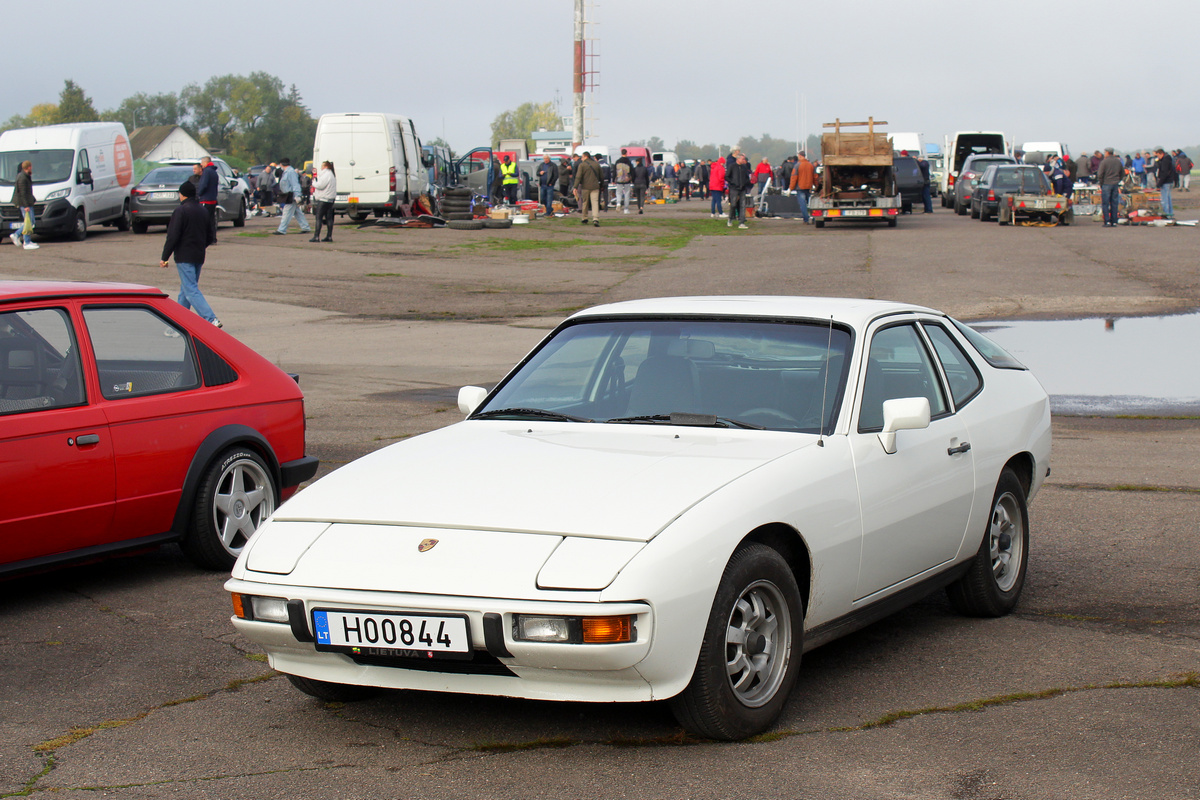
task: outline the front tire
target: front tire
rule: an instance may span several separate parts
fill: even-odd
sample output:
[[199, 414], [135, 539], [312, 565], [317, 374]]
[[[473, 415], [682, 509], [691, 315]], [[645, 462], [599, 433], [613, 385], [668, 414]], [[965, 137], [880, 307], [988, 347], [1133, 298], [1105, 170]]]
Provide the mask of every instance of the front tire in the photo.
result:
[[298, 690], [312, 697], [328, 702], [353, 702], [369, 698], [378, 694], [380, 690], [375, 687], [341, 684], [307, 678], [290, 674], [284, 674], [289, 682]]
[[87, 222], [84, 209], [77, 209], [75, 222], [69, 237], [75, 241], [84, 241], [87, 236]]
[[241, 228], [245, 226], [247, 217], [247, 210], [248, 202], [244, 197], [240, 204], [239, 211], [233, 222], [233, 227], [237, 228]]
[[274, 480], [262, 457], [245, 447], [235, 447], [226, 451], [210, 465], [201, 482], [194, 501], [189, 529], [181, 544], [186, 555], [200, 567], [222, 571], [230, 570], [249, 538], [259, 526], [275, 509], [277, 494]]
[[725, 569], [713, 603], [696, 667], [689, 685], [669, 703], [679, 723], [691, 733], [710, 739], [737, 740], [765, 731], [778, 719], [797, 677], [802, 649], [804, 611], [797, 583], [789, 565], [776, 550], [761, 544], [751, 544], [735, 552]]
[[947, 587], [947, 593], [953, 606], [963, 615], [983, 617], [998, 617], [1010, 613], [1016, 605], [1026, 577], [1029, 539], [1028, 511], [1024, 487], [1011, 469], [1006, 468], [1002, 473], [996, 489], [986, 530], [980, 547], [967, 573], [959, 580]]

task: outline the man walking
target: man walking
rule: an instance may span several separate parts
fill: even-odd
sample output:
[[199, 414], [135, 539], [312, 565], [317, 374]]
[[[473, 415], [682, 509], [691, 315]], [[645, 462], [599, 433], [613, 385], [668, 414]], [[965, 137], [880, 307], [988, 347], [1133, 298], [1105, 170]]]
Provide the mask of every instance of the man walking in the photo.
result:
[[816, 173], [814, 165], [807, 160], [805, 152], [801, 151], [798, 155], [798, 159], [791, 173], [789, 187], [796, 195], [802, 217], [805, 224], [811, 223], [811, 219], [808, 204], [811, 192], [815, 184]]
[[185, 309], [193, 309], [204, 319], [219, 328], [223, 325], [216, 317], [198, 285], [207, 247], [210, 241], [209, 216], [196, 200], [196, 185], [186, 180], [179, 188], [180, 204], [173, 212], [170, 219], [160, 261], [160, 268], [168, 267], [170, 257], [174, 254], [181, 285], [178, 303]]
[[582, 217], [581, 223], [586, 225], [589, 206], [592, 222], [595, 227], [599, 227], [598, 215], [599, 211], [600, 193], [602, 179], [599, 165], [591, 157], [590, 153], [585, 151], [576, 168], [575, 174], [576, 186], [579, 197], [579, 206]]
[[738, 152], [732, 168], [727, 170], [725, 177], [729, 199], [729, 216], [727, 222], [727, 227], [731, 227], [735, 214], [739, 221], [738, 229], [747, 229], [746, 220], [746, 203], [747, 195], [752, 185], [752, 176], [751, 169], [746, 156]]
[[1103, 227], [1116, 227], [1119, 211], [1120, 187], [1125, 175], [1125, 169], [1121, 159], [1114, 154], [1114, 148], [1108, 146], [1105, 150], [1106, 155], [1100, 162], [1096, 171], [1096, 180], [1101, 188]]
[[288, 157], [280, 160], [284, 170], [279, 182], [279, 201], [284, 207], [280, 224], [274, 234], [279, 235], [287, 234], [291, 220], [295, 217], [302, 233], [311, 233], [311, 229], [302, 209], [299, 207], [301, 187], [297, 173], [291, 166]]
[[552, 161], [550, 155], [544, 155], [542, 163], [538, 166], [537, 173], [539, 184], [539, 200], [548, 215], [553, 213], [553, 201], [555, 186], [558, 182], [558, 168]]
[[622, 208], [624, 214], [629, 214], [630, 195], [633, 187], [633, 168], [632, 163], [627, 154], [627, 150], [622, 148], [621, 157], [614, 163], [615, 205]]
[[21, 229], [12, 233], [10, 237], [14, 245], [21, 246], [23, 237], [23, 250], [37, 250], [40, 246], [32, 241], [32, 236], [35, 220], [35, 200], [32, 188], [32, 162], [27, 160], [20, 164], [14, 185], [13, 202], [18, 207], [21, 218]]
[[651, 181], [650, 170], [645, 164], [642, 158], [638, 158], [634, 167], [632, 184], [639, 215], [644, 213], [645, 197]]
[[196, 188], [198, 202], [209, 217], [210, 229], [209, 243], [214, 244], [217, 240], [216, 236], [218, 208], [217, 204], [219, 180], [217, 168], [208, 155], [200, 158], [200, 170], [199, 180]]
[[1165, 218], [1174, 218], [1173, 210], [1172, 191], [1177, 179], [1177, 173], [1174, 158], [1160, 147], [1156, 151], [1155, 173], [1161, 197], [1162, 213]]

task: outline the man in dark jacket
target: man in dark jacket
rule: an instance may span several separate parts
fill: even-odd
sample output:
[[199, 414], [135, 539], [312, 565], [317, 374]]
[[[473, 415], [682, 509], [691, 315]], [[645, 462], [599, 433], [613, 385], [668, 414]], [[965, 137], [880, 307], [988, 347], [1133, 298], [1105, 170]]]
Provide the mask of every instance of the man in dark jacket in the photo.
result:
[[542, 163], [538, 165], [536, 173], [539, 185], [539, 201], [544, 207], [546, 215], [553, 213], [553, 202], [555, 186], [558, 182], [558, 168], [552, 161], [549, 155], [544, 155]]
[[1116, 227], [1119, 210], [1119, 192], [1121, 184], [1125, 177], [1125, 169], [1122, 160], [1114, 154], [1114, 149], [1110, 147], [1105, 149], [1106, 154], [1099, 164], [1095, 172], [1096, 180], [1101, 188], [1103, 227]]
[[725, 178], [729, 200], [729, 216], [727, 220], [727, 226], [731, 227], [735, 214], [739, 221], [739, 229], [747, 229], [746, 220], [746, 200], [747, 194], [752, 184], [752, 176], [750, 166], [745, 155], [736, 150], [737, 155], [734, 159], [732, 168], [727, 167]]
[[[35, 200], [32, 188], [32, 162], [27, 160], [20, 164], [14, 185], [13, 201], [19, 210], [22, 220], [23, 242], [23, 249], [30, 250], [40, 249], [38, 245], [32, 241], [32, 231], [34, 226]], [[14, 245], [22, 246], [22, 232], [15, 231], [9, 236]]]
[[584, 152], [575, 169], [575, 185], [579, 198], [579, 208], [582, 216], [581, 223], [586, 224], [588, 211], [590, 206], [592, 221], [595, 227], [599, 227], [599, 221], [598, 216], [602, 178], [601, 170], [597, 162], [592, 159], [589, 152]]
[[1156, 178], [1161, 196], [1162, 213], [1164, 217], [1173, 218], [1172, 191], [1177, 179], [1177, 173], [1174, 158], [1160, 147], [1156, 149], [1157, 159], [1155, 163]]
[[200, 274], [205, 258], [206, 248], [210, 241], [209, 217], [197, 201], [195, 184], [186, 180], [179, 188], [180, 204], [173, 212], [169, 222], [160, 262], [161, 269], [168, 266], [170, 257], [174, 254], [181, 284], [181, 291], [177, 302], [186, 309], [193, 308], [203, 318], [219, 328], [223, 325], [216, 317], [198, 285]]
[[651, 171], [647, 165], [639, 157], [633, 169], [633, 190], [639, 214], [644, 214], [645, 196], [651, 181]]
[[209, 216], [210, 232], [209, 243], [216, 243], [217, 215], [217, 204], [219, 180], [217, 167], [207, 155], [200, 159], [201, 173], [196, 187], [197, 197], [200, 205]]

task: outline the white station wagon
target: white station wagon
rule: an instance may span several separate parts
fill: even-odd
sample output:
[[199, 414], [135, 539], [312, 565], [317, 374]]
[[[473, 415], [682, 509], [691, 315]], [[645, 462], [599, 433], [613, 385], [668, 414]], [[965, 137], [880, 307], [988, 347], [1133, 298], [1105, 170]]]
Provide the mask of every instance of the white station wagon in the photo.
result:
[[322, 699], [355, 700], [381, 687], [576, 701], [668, 701], [688, 732], [715, 739], [740, 739], [771, 728], [784, 707], [804, 653], [945, 587], [955, 608], [973, 616], [1000, 616], [1014, 608], [1025, 581], [1029, 534], [1027, 505], [1049, 474], [1050, 413], [1047, 395], [1029, 371], [985, 337], [939, 312], [901, 303], [830, 298], [712, 297], [641, 300], [592, 308], [569, 317], [492, 390], [466, 386], [458, 396], [466, 420], [377, 451], [327, 476], [279, 508], [247, 544], [226, 587], [233, 595], [236, 630], [264, 647], [272, 665], [302, 691]]

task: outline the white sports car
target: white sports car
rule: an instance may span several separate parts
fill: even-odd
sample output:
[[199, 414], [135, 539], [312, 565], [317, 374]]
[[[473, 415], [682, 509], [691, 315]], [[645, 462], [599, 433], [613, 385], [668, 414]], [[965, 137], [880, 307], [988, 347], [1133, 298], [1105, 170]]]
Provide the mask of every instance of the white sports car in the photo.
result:
[[310, 696], [349, 700], [383, 687], [578, 701], [670, 701], [680, 723], [694, 734], [717, 739], [739, 739], [769, 729], [782, 711], [804, 653], [943, 588], [962, 613], [990, 617], [1011, 611], [1024, 585], [1029, 537], [1027, 505], [1049, 473], [1050, 413], [1047, 395], [1031, 373], [985, 337], [937, 311], [899, 303], [828, 298], [714, 297], [640, 300], [591, 308], [565, 320], [492, 391], [466, 386], [458, 396], [467, 420], [382, 449], [332, 473], [279, 508], [245, 547], [226, 586], [233, 595], [236, 629], [266, 649], [271, 664]]

